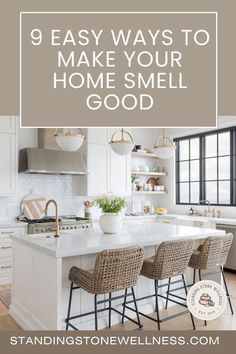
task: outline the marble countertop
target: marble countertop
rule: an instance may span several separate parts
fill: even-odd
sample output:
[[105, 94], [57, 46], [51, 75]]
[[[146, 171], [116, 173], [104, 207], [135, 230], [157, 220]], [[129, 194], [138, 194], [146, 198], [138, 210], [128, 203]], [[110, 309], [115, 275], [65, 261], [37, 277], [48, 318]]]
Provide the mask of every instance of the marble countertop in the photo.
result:
[[157, 218], [167, 218], [174, 219], [189, 220], [205, 222], [209, 222], [207, 221], [213, 222], [217, 224], [234, 225], [236, 225], [236, 219], [232, 218], [226, 218], [220, 217], [222, 218], [203, 216], [191, 215], [173, 214], [167, 214], [165, 215], [157, 215]]
[[20, 221], [14, 220], [16, 221], [0, 221], [0, 229], [3, 228], [18, 228], [18, 227], [22, 228], [23, 227], [27, 227], [27, 223], [25, 223]]
[[122, 230], [117, 234], [103, 234], [98, 226], [96, 226], [92, 229], [80, 230], [61, 232], [61, 236], [59, 238], [55, 238], [52, 234], [17, 236], [12, 235], [11, 239], [17, 243], [19, 243], [54, 257], [68, 257], [82, 255], [93, 254], [98, 253], [105, 249], [112, 249], [132, 246], [133, 245], [141, 245], [147, 247], [157, 245], [166, 240], [176, 240], [186, 238], [190, 238], [196, 240], [205, 238], [209, 236], [222, 235], [225, 231], [179, 225], [152, 223], [148, 223], [143, 225], [123, 225]]

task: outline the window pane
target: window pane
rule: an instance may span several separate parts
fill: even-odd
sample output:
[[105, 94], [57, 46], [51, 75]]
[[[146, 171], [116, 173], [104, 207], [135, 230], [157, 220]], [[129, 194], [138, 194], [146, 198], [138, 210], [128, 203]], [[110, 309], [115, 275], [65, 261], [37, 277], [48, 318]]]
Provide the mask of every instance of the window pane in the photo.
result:
[[206, 199], [210, 201], [212, 203], [217, 203], [217, 182], [206, 182]]
[[190, 180], [193, 181], [199, 181], [199, 160], [195, 160], [190, 162]]
[[219, 203], [222, 204], [230, 204], [230, 182], [228, 181], [222, 181], [220, 182], [219, 183]]
[[189, 183], [180, 183], [179, 186], [180, 199], [180, 203], [189, 203]]
[[189, 158], [189, 140], [183, 140], [179, 142], [179, 158], [181, 161], [184, 160], [188, 160]]
[[198, 159], [199, 157], [199, 138], [195, 138], [190, 140], [190, 159]]
[[195, 183], [191, 183], [190, 186], [191, 189], [190, 190], [191, 196], [190, 194], [190, 199], [192, 203], [199, 203], [199, 183], [197, 182], [193, 182]]
[[229, 155], [230, 153], [230, 132], [225, 132], [227, 133], [222, 133], [218, 135], [219, 152], [219, 156], [224, 155]]
[[216, 180], [217, 178], [217, 158], [210, 158], [205, 160], [205, 170], [206, 180]]
[[215, 133], [214, 135], [210, 135], [205, 137], [205, 156], [208, 157], [212, 157], [217, 155], [217, 136]]
[[226, 156], [228, 157], [219, 157], [219, 178], [220, 180], [225, 179], [230, 179], [230, 157]]
[[181, 182], [184, 181], [189, 181], [189, 162], [180, 162], [179, 165], [180, 178], [179, 176]]

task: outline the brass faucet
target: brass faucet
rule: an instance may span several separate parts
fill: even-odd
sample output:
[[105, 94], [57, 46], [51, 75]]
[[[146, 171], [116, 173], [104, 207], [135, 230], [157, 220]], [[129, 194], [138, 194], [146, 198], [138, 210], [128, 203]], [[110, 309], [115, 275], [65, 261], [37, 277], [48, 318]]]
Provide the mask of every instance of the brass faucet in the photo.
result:
[[55, 233], [54, 237], [58, 237], [60, 236], [59, 233], [59, 228], [58, 211], [58, 207], [57, 202], [53, 199], [51, 199], [47, 201], [45, 208], [45, 214], [47, 217], [48, 207], [50, 203], [54, 204], [55, 207], [56, 227], [51, 229], [51, 231], [55, 231]]
[[200, 199], [199, 204], [205, 202], [203, 203], [208, 204], [208, 212], [211, 213], [211, 205], [209, 200], [201, 200]]
[[204, 210], [205, 216], [207, 216], [207, 213], [212, 214], [212, 217], [216, 217], [216, 211], [213, 207], [213, 209], [211, 209], [211, 205], [209, 200], [201, 200], [200, 199], [199, 204], [202, 202], [205, 202], [203, 203], [208, 204], [208, 210], [204, 209], [206, 210]]

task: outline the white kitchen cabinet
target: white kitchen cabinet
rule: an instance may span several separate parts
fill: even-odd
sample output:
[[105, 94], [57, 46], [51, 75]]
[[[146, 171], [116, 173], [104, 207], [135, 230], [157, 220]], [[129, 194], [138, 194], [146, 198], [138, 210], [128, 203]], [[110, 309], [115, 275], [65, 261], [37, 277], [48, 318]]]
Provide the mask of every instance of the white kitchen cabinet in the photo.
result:
[[79, 177], [76, 181], [77, 189], [74, 191], [80, 195], [95, 196], [111, 192], [115, 194], [124, 195], [131, 195], [131, 159], [130, 155], [122, 156], [115, 154], [111, 149], [109, 142], [112, 134], [112, 130], [107, 128], [89, 128], [87, 131], [87, 137], [83, 149], [84, 156], [87, 163], [88, 176]]
[[25, 235], [26, 231], [25, 227], [19, 227], [15, 228], [0, 228], [0, 285], [5, 284], [11, 284], [12, 268], [12, 245], [11, 241], [10, 236], [15, 235]]
[[7, 196], [15, 194], [16, 190], [17, 163], [17, 155], [16, 151], [17, 145], [17, 139], [15, 129], [15, 125], [13, 122], [14, 117], [8, 117], [2, 116], [4, 117], [0, 117], [0, 181], [1, 179], [0, 188], [0, 196]]
[[87, 175], [88, 181], [88, 188], [87, 195], [96, 195], [108, 192], [109, 188], [109, 154], [108, 147], [104, 144], [91, 143], [89, 147], [89, 152], [88, 177]]
[[0, 116], [0, 131], [1, 133], [16, 134], [16, 120], [14, 116]]
[[[111, 147], [109, 150], [110, 156], [110, 166], [109, 170], [110, 174], [110, 189], [114, 194], [123, 195], [131, 195], [131, 154], [125, 155], [119, 155], [112, 151]], [[115, 130], [113, 129], [109, 129], [109, 142], [111, 139], [111, 137]]]

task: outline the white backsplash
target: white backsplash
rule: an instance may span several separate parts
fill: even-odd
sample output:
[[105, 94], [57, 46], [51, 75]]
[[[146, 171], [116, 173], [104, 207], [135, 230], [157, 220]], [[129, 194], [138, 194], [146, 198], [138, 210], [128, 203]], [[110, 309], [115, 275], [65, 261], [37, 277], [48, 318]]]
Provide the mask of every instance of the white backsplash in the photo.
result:
[[[72, 194], [72, 176], [42, 175], [19, 174], [18, 176], [17, 191], [16, 195], [11, 197], [5, 198], [0, 198], [0, 221], [10, 220], [14, 220], [20, 213], [20, 205], [21, 201], [25, 196], [31, 192], [36, 194], [40, 194], [44, 196], [48, 199], [53, 198], [58, 201], [59, 209], [59, 214], [81, 214], [83, 211], [82, 202], [84, 199], [84, 197], [77, 197]], [[54, 213], [54, 210], [49, 210], [49, 213]]]

